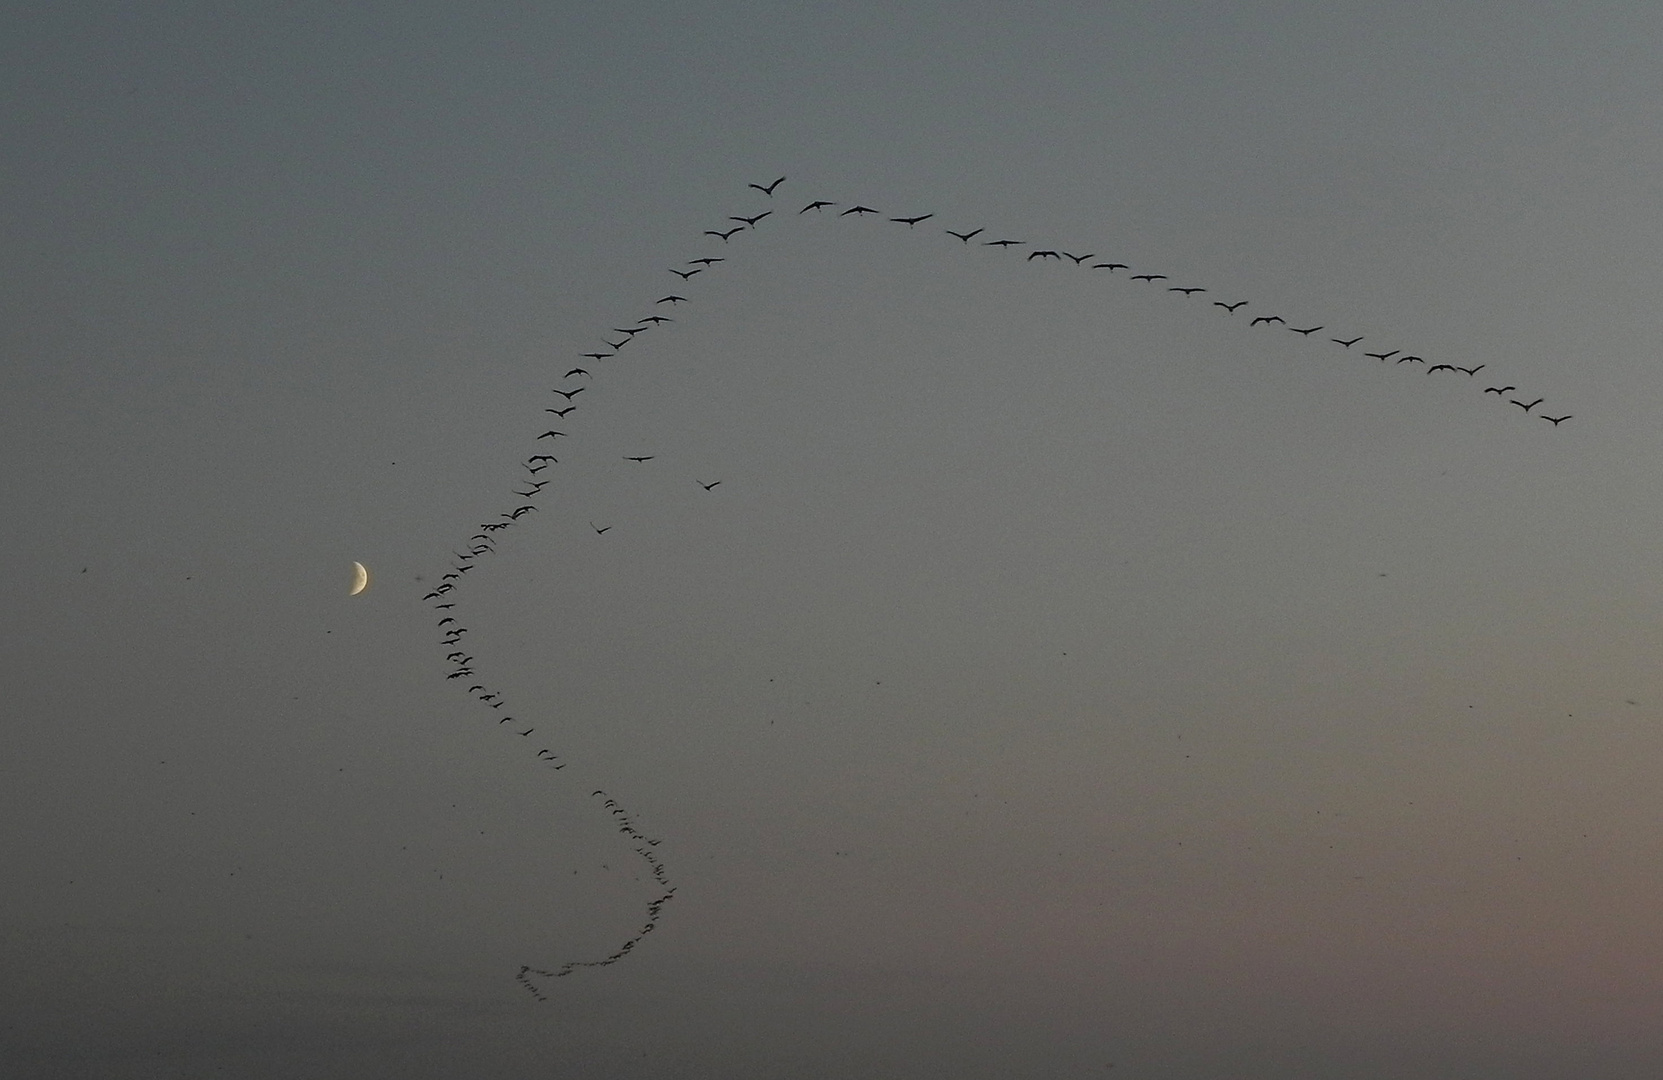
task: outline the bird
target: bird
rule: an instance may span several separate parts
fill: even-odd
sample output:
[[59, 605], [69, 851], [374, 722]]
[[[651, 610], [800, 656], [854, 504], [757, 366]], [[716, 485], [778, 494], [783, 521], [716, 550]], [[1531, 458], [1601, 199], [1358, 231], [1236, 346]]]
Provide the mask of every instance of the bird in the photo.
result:
[[823, 200], [815, 200], [799, 210], [799, 214], [805, 213], [810, 210], [820, 211], [823, 207], [839, 205], [836, 202]]
[[551, 388], [551, 392], [557, 393], [565, 398], [569, 401], [578, 394], [583, 392], [586, 388], [581, 386], [570, 391], [555, 388]]
[[580, 375], [588, 377], [591, 373], [582, 368], [575, 368], [568, 371], [562, 378], [569, 378]]
[[675, 295], [670, 295], [658, 299], [654, 304], [670, 303], [673, 305], [682, 302], [686, 302], [687, 298]]
[[759, 221], [766, 217], [771, 215], [773, 211], [769, 210], [750, 218], [739, 216], [730, 216], [729, 220], [741, 222], [754, 229]]
[[1569, 414], [1561, 417], [1552, 417], [1545, 414], [1539, 414], [1544, 419], [1553, 423], [1555, 427], [1564, 421], [1573, 417]]
[[1397, 354], [1399, 350], [1382, 353], [1366, 353], [1363, 354], [1371, 358], [1375, 358], [1383, 362], [1387, 359]]
[[1187, 297], [1193, 293], [1207, 291], [1205, 288], [1198, 287], [1169, 287], [1167, 291], [1184, 293]]
[[1287, 327], [1291, 331], [1306, 336], [1319, 330], [1325, 328], [1319, 325], [1306, 329]]
[[449, 623], [454, 623], [456, 622], [455, 618], [448, 616], [438, 621], [437, 626], [441, 627]]
[[[699, 259], [689, 260], [689, 265], [698, 265], [709, 266], [724, 261], [725, 258], [709, 257]], [[643, 321], [651, 321], [649, 320], [640, 320]]]
[[1057, 251], [1051, 250], [1036, 250], [1029, 253], [1026, 261], [1031, 261], [1036, 258], [1052, 258], [1061, 261], [1061, 256]]
[[644, 456], [625, 456], [624, 460], [629, 460], [637, 462], [644, 462], [654, 459], [655, 455], [648, 455]]
[[892, 222], [908, 224], [910, 229], [916, 225], [916, 224], [933, 217], [933, 213], [912, 217], [896, 217], [888, 219]]
[[1425, 365], [1426, 361], [1422, 358], [1414, 355], [1406, 355], [1399, 358], [1397, 362], [1400, 364], [1404, 362], [1419, 362]]
[[558, 463], [558, 459], [552, 456], [553, 455], [535, 455], [527, 459], [528, 462], [536, 461], [543, 462], [549, 462]]
[[615, 351], [621, 348], [630, 341], [629, 337], [624, 339], [624, 340], [617, 343], [613, 343], [608, 341], [605, 343]]
[[571, 412], [576, 411], [576, 406], [567, 405], [567, 407], [559, 409], [545, 409], [546, 412], [552, 413], [562, 418]]
[[525, 466], [531, 474], [534, 475], [548, 467], [545, 465], [539, 465], [535, 467], [528, 464]]
[[870, 214], [879, 213], [875, 209], [857, 204], [857, 205], [841, 212], [839, 216]]
[[609, 531], [613, 526], [600, 527], [596, 526], [591, 519], [589, 523], [596, 533], [598, 535], [604, 534], [604, 532]]
[[1442, 370], [1448, 370], [1453, 371], [1457, 370], [1453, 365], [1441, 363], [1428, 367], [1427, 372], [1429, 374]]
[[1476, 375], [1477, 372], [1487, 366], [1486, 364], [1481, 364], [1471, 368], [1455, 366], [1455, 370], [1465, 373], [1470, 377]]
[[723, 482], [720, 480], [708, 484], [696, 479], [695, 482], [705, 490], [708, 491]]
[[1255, 326], [1260, 324], [1281, 323], [1285, 325], [1285, 320], [1277, 316], [1269, 316], [1265, 317], [1257, 317], [1250, 321], [1250, 327]]
[[1149, 274], [1131, 275], [1131, 280], [1140, 280], [1148, 282], [1152, 282], [1158, 280], [1168, 280], [1167, 275]]
[[999, 246], [1003, 247], [1018, 246], [1026, 242], [1015, 240], [1005, 239], [984, 242], [983, 246]]
[[519, 733], [522, 736], [528, 736], [535, 731], [534, 727]]
[[739, 231], [743, 231], [744, 226], [739, 226], [724, 232], [713, 230], [705, 230], [703, 235], [709, 235], [719, 237], [726, 243], [732, 235]]
[[536, 437], [537, 439], [565, 437], [566, 433], [551, 429], [543, 433]]
[[1241, 301], [1229, 304], [1219, 301], [1214, 301], [1212, 306], [1217, 306], [1225, 309], [1227, 313], [1233, 314], [1236, 309], [1247, 304], [1247, 301]]
[[700, 267], [690, 271], [683, 271], [671, 268], [669, 272], [676, 274], [684, 280], [686, 280], [698, 273], [703, 272], [704, 268]]
[[645, 331], [649, 327], [636, 327], [634, 328], [612, 328], [613, 332], [623, 333], [632, 336]]
[[1330, 339], [1335, 343], [1341, 344], [1344, 347], [1348, 348], [1364, 339], [1361, 335], [1350, 340], [1334, 339]]
[[958, 239], [967, 245], [970, 240], [977, 235], [985, 231], [983, 227], [967, 233], [959, 233], [949, 229], [944, 231]]
[[1082, 264], [1088, 259], [1095, 257], [1095, 253], [1084, 255], [1075, 255], [1065, 251], [1062, 254], [1073, 261], [1077, 266]]
[[1527, 414], [1537, 405], [1543, 402], [1546, 398], [1539, 398], [1528, 404], [1522, 402], [1513, 399], [1511, 403], [1520, 406]]
[[1491, 387], [1485, 389], [1484, 393], [1494, 393], [1499, 396], [1503, 394], [1517, 389], [1515, 385], [1502, 387]]
[[647, 322], [659, 324], [675, 320], [673, 318], [654, 315], [641, 319], [642, 322]]
[[598, 353], [591, 353], [579, 354], [586, 358], [597, 360], [608, 358], [617, 355], [614, 353]]
[[527, 505], [518, 508], [514, 511], [506, 515], [512, 520], [516, 520], [521, 516], [527, 513], [536, 511], [538, 508], [533, 505]]
[[1111, 273], [1116, 269], [1124, 268], [1129, 269], [1130, 267], [1126, 264], [1115, 262], [1107, 262], [1109, 263], [1096, 264], [1091, 268], [1098, 269], [1108, 269]]
[[748, 186], [756, 189], [771, 197], [775, 188], [787, 178], [782, 176], [766, 186], [754, 183], [749, 183]]

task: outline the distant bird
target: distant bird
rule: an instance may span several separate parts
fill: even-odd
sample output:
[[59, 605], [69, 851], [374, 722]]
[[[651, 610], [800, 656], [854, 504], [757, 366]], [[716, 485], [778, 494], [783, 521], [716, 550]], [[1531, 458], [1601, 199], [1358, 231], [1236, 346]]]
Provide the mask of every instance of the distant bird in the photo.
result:
[[687, 298], [675, 295], [670, 295], [658, 299], [654, 304], [660, 304], [668, 302], [674, 304], [687, 301]]
[[739, 226], [724, 232], [713, 230], [705, 230], [703, 235], [709, 235], [719, 237], [726, 243], [733, 234], [744, 230], [744, 226]]
[[1364, 339], [1361, 335], [1350, 340], [1334, 339], [1330, 339], [1335, 343], [1341, 344], [1344, 347], [1348, 348]]
[[896, 217], [888, 219], [892, 222], [908, 224], [910, 228], [923, 221], [932, 218], [934, 213], [911, 217]]
[[1453, 365], [1441, 363], [1428, 367], [1426, 374], [1430, 374], [1442, 370], [1449, 370], [1453, 372], [1457, 370]]
[[448, 623], [455, 624], [456, 619], [448, 616], [436, 622], [436, 626], [442, 627]]
[[1088, 259], [1095, 257], [1095, 253], [1084, 255], [1077, 255], [1064, 251], [1062, 254], [1073, 261], [1077, 266], [1082, 264]]
[[1132, 275], [1130, 279], [1151, 282], [1158, 280], [1168, 280], [1167, 275], [1155, 274], [1142, 274], [1138, 275]]
[[540, 465], [533, 467], [529, 463], [525, 466], [532, 475], [534, 475], [548, 467], [545, 465]]
[[1423, 358], [1413, 355], [1406, 355], [1399, 358], [1397, 362], [1400, 364], [1406, 362], [1418, 362], [1424, 365], [1426, 362]]
[[566, 433], [551, 429], [543, 433], [536, 437], [537, 439], [565, 437]]
[[634, 335], [645, 331], [649, 327], [637, 327], [633, 328], [612, 328], [613, 332], [623, 333], [633, 337]]
[[1560, 417], [1552, 417], [1545, 414], [1539, 414], [1544, 419], [1550, 421], [1556, 427], [1565, 420], [1572, 418], [1570, 414]]
[[1476, 375], [1477, 372], [1487, 366], [1486, 364], [1481, 364], [1471, 368], [1455, 366], [1455, 370], [1465, 373], [1470, 377]]
[[569, 401], [578, 394], [583, 392], [587, 388], [581, 387], [568, 391], [556, 388], [551, 389], [551, 391], [564, 397]]
[[644, 462], [654, 459], [655, 455], [647, 455], [645, 456], [627, 456], [623, 459], [638, 462]]
[[1238, 308], [1247, 304], [1247, 301], [1241, 301], [1230, 304], [1214, 300], [1213, 305], [1223, 308], [1229, 313], [1233, 314]]
[[[689, 260], [689, 265], [698, 265], [709, 266], [724, 261], [724, 258], [712, 257], [707, 257], [698, 259]], [[644, 322], [650, 320], [640, 320]]]
[[1516, 386], [1509, 385], [1504, 387], [1491, 387], [1485, 389], [1484, 393], [1494, 393], [1499, 396], [1505, 393], [1517, 390]]
[[749, 218], [740, 216], [730, 216], [729, 220], [741, 222], [748, 226], [755, 228], [758, 222], [764, 218], [771, 215], [774, 212], [770, 210]]
[[799, 212], [799, 214], [805, 213], [810, 210], [820, 211], [823, 207], [839, 205], [835, 202], [822, 200], [816, 200], [803, 207]]
[[748, 186], [756, 189], [771, 197], [775, 188], [787, 178], [782, 176], [766, 186], [754, 183], [749, 183]]
[[1536, 405], [1541, 404], [1546, 398], [1539, 398], [1528, 404], [1522, 402], [1517, 400], [1513, 400], [1510, 402], [1520, 407], [1528, 414]]
[[659, 324], [674, 320], [673, 318], [654, 315], [643, 318], [639, 321]]
[[986, 230], [979, 228], [970, 232], [961, 234], [949, 229], [944, 231], [960, 240], [967, 245], [970, 239]]
[[581, 354], [583, 357], [598, 360], [607, 358], [617, 355], [614, 353], [598, 353], [589, 353]]
[[1187, 297], [1194, 293], [1208, 291], [1204, 288], [1198, 287], [1169, 287], [1167, 291], [1184, 293]]
[[1262, 324], [1278, 323], [1285, 324], [1285, 320], [1278, 316], [1266, 316], [1264, 317], [1256, 317], [1250, 321], [1250, 327]]
[[549, 462], [558, 463], [558, 459], [550, 455], [542, 454], [544, 455], [535, 455], [527, 459], [528, 462]]
[[676, 274], [685, 281], [698, 273], [703, 272], [704, 268], [700, 267], [690, 271], [683, 271], [671, 268], [669, 272]]
[[571, 412], [576, 411], [576, 406], [567, 405], [567, 407], [559, 409], [545, 409], [546, 412], [552, 413], [562, 418]]
[[624, 340], [616, 343], [608, 341], [605, 343], [615, 351], [621, 348], [629, 342], [630, 338], [625, 338]]
[[1093, 269], [1108, 269], [1112, 273], [1115, 269], [1130, 268], [1127, 264], [1115, 262], [1107, 262], [1109, 263], [1094, 264]]
[[580, 368], [575, 368], [568, 371], [562, 378], [569, 378], [580, 375], [588, 377], [591, 374], [586, 369]]
[[841, 212], [839, 216], [870, 214], [879, 213], [875, 209], [861, 205], [857, 205]]
[[723, 482], [720, 480], [708, 484], [696, 479], [695, 482], [705, 490], [708, 491]]
[[1294, 328], [1290, 326], [1288, 329], [1292, 332], [1307, 336], [1325, 327], [1319, 325], [1306, 329]]
[[1051, 258], [1061, 261], [1061, 256], [1056, 250], [1036, 250], [1028, 254], [1026, 261], [1031, 261], [1036, 258]]
[[591, 519], [590, 524], [598, 536], [609, 530], [613, 527], [612, 526], [600, 527], [596, 526]]
[[1382, 353], [1366, 353], [1363, 355], [1379, 360], [1383, 362], [1387, 359], [1398, 354], [1399, 350]]
[[533, 505], [525, 505], [506, 515], [511, 520], [515, 520], [527, 513], [536, 511], [538, 508]]
[[519, 733], [522, 736], [528, 736], [535, 731], [534, 727]]

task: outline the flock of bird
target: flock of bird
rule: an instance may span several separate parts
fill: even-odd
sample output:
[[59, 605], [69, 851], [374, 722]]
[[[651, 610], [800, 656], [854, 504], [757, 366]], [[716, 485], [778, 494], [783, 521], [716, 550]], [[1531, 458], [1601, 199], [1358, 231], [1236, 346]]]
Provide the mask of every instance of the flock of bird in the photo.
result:
[[[500, 534], [536, 512], [550, 481], [539, 476], [560, 462], [553, 453], [530, 453], [519, 463], [525, 474], [511, 491], [516, 503], [479, 527], [434, 588], [423, 597], [435, 610], [450, 681], [469, 680], [466, 691], [501, 726], [528, 740], [539, 731], [536, 725], [509, 715], [503, 693], [488, 686], [462, 642], [468, 630], [455, 616], [456, 597], [466, 575], [495, 550]], [[663, 891], [646, 905], [646, 918], [626, 940], [604, 958], [568, 961], [553, 970], [523, 966], [515, 977], [537, 1000], [547, 1001], [547, 994], [537, 979], [566, 977], [581, 968], [609, 966], [625, 958], [655, 927], [676, 890], [655, 850], [661, 841], [642, 832], [627, 811], [602, 787], [592, 791]], [[1113, 276], [1125, 270], [1124, 280], [1139, 282], [1190, 299], [1210, 291], [1202, 285], [1160, 285], [1170, 280], [1166, 273], [1134, 272], [1127, 263], [1056, 248], [1041, 248], [1018, 239], [986, 236], [985, 226], [966, 231], [942, 230], [966, 248], [973, 245], [1007, 253], [1020, 248], [1024, 263], [1052, 261]], [[675, 320], [665, 313], [693, 300], [673, 292], [653, 300], [650, 313], [632, 321], [638, 325], [611, 328], [617, 339], [602, 337], [605, 348], [578, 355], [595, 366], [614, 358], [641, 335]], [[796, 216], [831, 211], [838, 217], [879, 217], [912, 230], [936, 217], [933, 213], [889, 216], [865, 204], [813, 199], [794, 212]], [[1394, 348], [1362, 354], [1381, 363], [1420, 365], [1424, 374], [1476, 377], [1488, 364], [1429, 363], [1426, 358]], [[576, 402], [594, 378], [586, 367], [572, 367], [551, 390], [561, 403], [545, 410], [563, 424], [583, 407]], [[703, 231], [726, 247], [740, 234], [758, 230], [776, 210], [764, 209], [757, 214], [729, 216], [724, 226]], [[1277, 313], [1246, 317], [1246, 328], [1282, 328], [1306, 338], [1320, 332], [1335, 333], [1328, 325], [1293, 326]], [[1513, 384], [1483, 390], [1557, 426], [1573, 417], [1533, 412], [1545, 399], [1523, 400]], [[727, 257], [703, 255], [669, 271], [682, 286], [727, 261]], [[540, 746], [533, 755], [551, 770], [563, 770], [567, 764], [551, 746]], [[1210, 306], [1233, 318], [1250, 301], [1213, 299]], [[533, 448], [567, 437], [569, 433], [553, 427], [533, 437]], [[770, 201], [787, 178], [783, 176], [768, 184], [748, 184]], [[1366, 339], [1362, 335], [1328, 338], [1347, 352]], [[654, 461], [657, 455], [641, 454], [623, 458], [638, 465]], [[605, 535], [613, 526], [588, 523], [596, 535]], [[723, 482], [694, 480], [708, 493]]]

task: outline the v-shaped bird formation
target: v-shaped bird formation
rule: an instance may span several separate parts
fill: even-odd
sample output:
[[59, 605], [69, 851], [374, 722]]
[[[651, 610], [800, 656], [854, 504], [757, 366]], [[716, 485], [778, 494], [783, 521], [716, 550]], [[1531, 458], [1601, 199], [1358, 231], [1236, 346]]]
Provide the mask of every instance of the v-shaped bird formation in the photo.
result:
[[[502, 531], [522, 523], [538, 509], [551, 480], [540, 476], [560, 461], [553, 453], [530, 453], [518, 463], [524, 473], [510, 489], [513, 499], [494, 519], [481, 523], [433, 590], [424, 597], [441, 616], [436, 622], [448, 667], [446, 681], [469, 681], [465, 692], [499, 725], [528, 740], [535, 758], [553, 771], [564, 770], [568, 764], [540, 733], [536, 723], [507, 714], [504, 696], [476, 673], [475, 658], [460, 647], [467, 630], [452, 612], [465, 574], [494, 552]], [[970, 257], [1018, 258], [1039, 272], [1107, 272], [1100, 276], [1157, 288], [1148, 295], [1176, 294], [1187, 302], [1210, 290], [1202, 285], [1158, 285], [1170, 276], [1151, 270], [1122, 274], [1135, 268], [1097, 255], [1094, 244], [1039, 247], [1024, 240], [1001, 237], [984, 239], [985, 225], [963, 230], [916, 227], [936, 219], [932, 212], [889, 215], [864, 203], [814, 198], [785, 219], [811, 214], [853, 218], [847, 228], [890, 228], [902, 224], [923, 243], [943, 234]], [[548, 1000], [543, 980], [563, 978], [582, 968], [603, 967], [622, 961], [657, 926], [664, 908], [677, 892], [655, 850], [661, 841], [641, 831], [628, 811], [602, 787], [590, 796], [605, 810], [662, 891], [645, 905], [645, 920], [609, 954], [594, 959], [570, 960], [550, 970], [523, 965], [515, 978], [539, 1001]], [[1365, 338], [1322, 323], [1294, 327], [1281, 314], [1237, 314], [1251, 303], [1250, 299], [1212, 299], [1208, 308], [1197, 303], [1196, 313], [1218, 308], [1217, 317], [1238, 318], [1244, 332], [1284, 329], [1310, 342], [1321, 331], [1342, 357]], [[618, 339], [602, 338], [606, 349], [578, 354], [604, 376], [604, 365], [641, 335], [675, 321], [670, 312], [694, 298], [672, 293], [641, 306], [648, 311], [633, 326], [609, 328]], [[1489, 364], [1432, 363], [1397, 347], [1361, 354], [1373, 360], [1467, 383]], [[575, 400], [593, 384], [591, 370], [574, 366], [549, 390], [560, 398], [560, 406], [545, 409], [565, 425], [584, 407]], [[735, 236], [762, 229], [775, 210], [725, 216], [724, 227], [704, 230], [702, 236], [721, 240], [721, 250], [731, 250]], [[1527, 401], [1516, 385], [1487, 386], [1482, 390], [1558, 427], [1573, 417], [1533, 411], [1546, 402], [1541, 395]], [[704, 255], [667, 270], [677, 276], [677, 287], [695, 288], [695, 276], [715, 270], [730, 258]], [[528, 436], [528, 450], [569, 436], [567, 431], [552, 429]], [[787, 176], [766, 184], [746, 185], [774, 202]], [[624, 456], [631, 464], [649, 467], [660, 455], [646, 453]], [[688, 478], [709, 494], [723, 481]], [[614, 526], [588, 522], [595, 535], [604, 537]]]

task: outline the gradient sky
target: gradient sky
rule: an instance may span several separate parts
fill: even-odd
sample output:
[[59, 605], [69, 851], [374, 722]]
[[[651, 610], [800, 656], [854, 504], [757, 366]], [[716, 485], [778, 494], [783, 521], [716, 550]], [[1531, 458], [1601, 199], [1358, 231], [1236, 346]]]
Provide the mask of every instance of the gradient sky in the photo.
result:
[[[1527, 1080], [1655, 1077], [1663, 1063], [1662, 793], [1663, 417], [1663, 8], [1647, 3], [440, 3], [83, 3], [8, 3], [0, 31], [0, 539], [9, 555], [0, 583], [0, 1072], [23, 1077], [593, 1078], [1062, 1076]], [[449, 679], [425, 594], [478, 526], [505, 509], [563, 372], [673, 291], [691, 299], [589, 379], [537, 514], [508, 532], [458, 601], [478, 668], [571, 764], [555, 773]], [[653, 885], [588, 792], [614, 793], [654, 837], [678, 895], [629, 961], [560, 980], [536, 1003], [513, 973], [607, 953], [639, 923]], [[1167, 283], [1025, 259], [1033, 246], [1112, 257]], [[1372, 346], [1484, 369], [1474, 378], [1361, 357]], [[1553, 427], [1482, 388], [1510, 385], [1569, 421]], [[795, 212], [815, 197], [878, 207], [875, 220]], [[943, 227], [1022, 239], [1028, 249], [960, 245]], [[702, 233], [771, 207], [776, 214], [725, 244]], [[1255, 313], [1328, 328], [1308, 338], [1245, 323]], [[709, 254], [729, 260], [683, 285], [665, 271]], [[351, 560], [369, 565], [370, 590], [348, 598]]]

